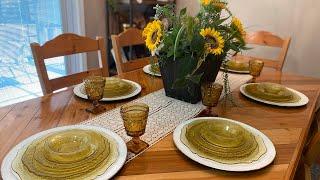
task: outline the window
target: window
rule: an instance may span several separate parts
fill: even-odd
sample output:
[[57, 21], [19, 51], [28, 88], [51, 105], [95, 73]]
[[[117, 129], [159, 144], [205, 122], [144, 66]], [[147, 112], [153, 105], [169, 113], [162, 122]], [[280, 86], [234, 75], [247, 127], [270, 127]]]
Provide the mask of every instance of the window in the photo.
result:
[[[0, 107], [40, 96], [42, 93], [30, 47], [30, 43], [35, 42], [42, 44], [60, 34], [65, 30], [69, 32], [74, 32], [82, 35], [85, 32], [78, 30], [83, 26], [74, 20], [75, 17], [79, 18], [80, 11], [76, 13], [74, 9], [79, 9], [83, 11], [83, 7], [81, 5], [81, 1], [77, 0], [0, 0]], [[72, 63], [66, 64], [63, 56], [45, 61], [48, 73], [50, 79], [62, 76], [70, 72], [70, 69], [77, 69]], [[74, 8], [71, 12], [70, 8], [76, 4], [78, 8]], [[73, 21], [75, 27], [70, 27], [70, 21]], [[83, 66], [83, 64], [78, 65], [77, 63], [76, 66]]]

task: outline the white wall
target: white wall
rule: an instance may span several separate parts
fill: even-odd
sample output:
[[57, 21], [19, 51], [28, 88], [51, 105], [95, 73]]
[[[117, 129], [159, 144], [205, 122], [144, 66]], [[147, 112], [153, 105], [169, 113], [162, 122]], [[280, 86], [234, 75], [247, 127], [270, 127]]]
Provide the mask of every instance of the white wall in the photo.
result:
[[[320, 77], [320, 11], [319, 13], [320, 4], [320, 0], [249, 0], [229, 0], [229, 6], [232, 12], [242, 20], [248, 31], [265, 30], [273, 32], [283, 37], [291, 36], [292, 40], [284, 69], [286, 71], [298, 73], [303, 75]], [[199, 10], [199, 4], [198, 0], [177, 0], [177, 6], [180, 8], [187, 6], [191, 13], [194, 14]], [[254, 49], [252, 53], [262, 53], [263, 56], [274, 57], [276, 52], [272, 49], [260, 49]]]
[[[105, 4], [105, 0], [84, 0], [84, 4], [85, 24], [85, 28], [86, 36], [90, 37], [95, 39], [97, 35], [98, 36], [106, 37], [106, 25]], [[94, 68], [99, 66], [98, 59], [98, 54], [96, 52], [88, 53], [87, 60], [88, 58], [88, 60], [87, 64], [89, 69]]]

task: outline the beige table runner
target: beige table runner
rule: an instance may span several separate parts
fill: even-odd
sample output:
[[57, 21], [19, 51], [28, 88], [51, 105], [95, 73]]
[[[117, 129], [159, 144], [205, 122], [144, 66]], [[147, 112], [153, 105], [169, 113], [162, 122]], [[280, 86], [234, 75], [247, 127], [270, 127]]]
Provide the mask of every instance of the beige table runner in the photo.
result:
[[[165, 96], [164, 90], [162, 89], [135, 100], [132, 102], [139, 102], [148, 104], [150, 110], [145, 134], [140, 138], [148, 143], [150, 147], [165, 137], [172, 132], [180, 123], [184, 121], [192, 118], [199, 114], [204, 108], [200, 101], [198, 104], [192, 104], [188, 103]], [[108, 129], [112, 130], [123, 138], [126, 143], [132, 138], [127, 136], [123, 124], [120, 113], [120, 107], [114, 109], [82, 123], [80, 124], [88, 125], [101, 126]], [[231, 91], [238, 89], [242, 84], [244, 84], [252, 79], [251, 75], [237, 74], [229, 74], [229, 78]], [[128, 152], [127, 161], [128, 162], [139, 155]], [[220, 72], [217, 77], [216, 82], [223, 84], [222, 72]], [[225, 95], [223, 94], [221, 98]]]

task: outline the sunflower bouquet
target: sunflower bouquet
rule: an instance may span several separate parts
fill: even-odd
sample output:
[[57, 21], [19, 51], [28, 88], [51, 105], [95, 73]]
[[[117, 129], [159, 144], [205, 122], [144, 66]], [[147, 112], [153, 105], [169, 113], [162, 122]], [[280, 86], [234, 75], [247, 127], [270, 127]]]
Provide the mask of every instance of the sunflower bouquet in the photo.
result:
[[[164, 84], [167, 95], [188, 101], [196, 102], [200, 96], [200, 83], [206, 81], [214, 81], [221, 66], [226, 66], [227, 61], [232, 57], [243, 50], [247, 49], [244, 39], [246, 33], [240, 20], [232, 15], [231, 11], [227, 8], [228, 2], [221, 0], [201, 0], [201, 8], [198, 14], [194, 17], [187, 14], [186, 8], [182, 9], [179, 13], [175, 13], [175, 5], [155, 6], [156, 13], [154, 20], [147, 25], [143, 31], [143, 35], [147, 47], [153, 56], [157, 56], [160, 66], [161, 73], [163, 77]], [[227, 72], [224, 73], [225, 85], [225, 91], [229, 91]], [[188, 96], [196, 96], [193, 100], [183, 99]]]

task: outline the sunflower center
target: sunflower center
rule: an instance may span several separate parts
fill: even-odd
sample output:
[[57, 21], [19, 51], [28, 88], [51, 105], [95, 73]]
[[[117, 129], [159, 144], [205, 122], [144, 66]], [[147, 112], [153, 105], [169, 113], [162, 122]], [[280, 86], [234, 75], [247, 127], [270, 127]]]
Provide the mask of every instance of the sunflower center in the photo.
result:
[[215, 37], [209, 36], [206, 37], [206, 41], [209, 45], [210, 43], [210, 48], [215, 49], [219, 47], [219, 45], [218, 41]]
[[155, 44], [157, 40], [157, 36], [158, 30], [155, 30], [152, 34], [151, 39], [153, 44]]

